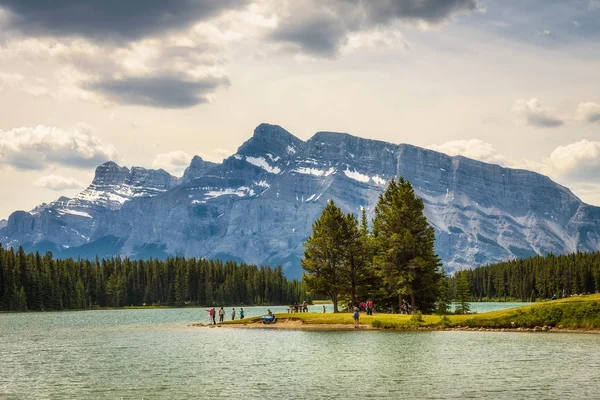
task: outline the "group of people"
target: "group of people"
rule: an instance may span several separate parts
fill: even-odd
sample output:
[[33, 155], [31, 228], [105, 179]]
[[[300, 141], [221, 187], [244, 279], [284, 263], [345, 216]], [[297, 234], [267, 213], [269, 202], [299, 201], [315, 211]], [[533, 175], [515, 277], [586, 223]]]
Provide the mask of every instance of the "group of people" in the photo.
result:
[[407, 314], [411, 314], [412, 312], [412, 307], [410, 303], [405, 299], [402, 300], [401, 313]]
[[[209, 324], [217, 325], [216, 324], [216, 318], [217, 312], [214, 307], [207, 310], [209, 319]], [[225, 315], [226, 313], [224, 309], [224, 307], [221, 307], [218, 312], [219, 318], [219, 323], [225, 322], [224, 321]], [[235, 320], [236, 316], [236, 312], [235, 308], [232, 308], [231, 315], [231, 321]], [[244, 319], [245, 315], [244, 310], [245, 309], [241, 308], [240, 309], [239, 315], [240, 319]]]
[[296, 303], [288, 308], [288, 313], [307, 312], [308, 312], [308, 305], [306, 301], [304, 301], [300, 304]]
[[366, 312], [367, 315], [372, 315], [374, 307], [372, 299], [368, 299], [368, 300], [355, 303], [350, 302], [348, 305], [348, 310], [352, 312], [355, 308], [360, 312]]

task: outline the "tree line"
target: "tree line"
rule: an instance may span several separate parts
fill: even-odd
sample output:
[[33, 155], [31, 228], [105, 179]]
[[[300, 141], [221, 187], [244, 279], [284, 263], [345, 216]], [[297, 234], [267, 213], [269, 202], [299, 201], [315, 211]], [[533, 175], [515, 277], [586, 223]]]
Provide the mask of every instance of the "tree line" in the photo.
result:
[[135, 260], [117, 257], [92, 261], [84, 259], [54, 259], [50, 251], [43, 256], [38, 253], [26, 253], [22, 247], [5, 249], [0, 244], [0, 310], [8, 311], [84, 309], [96, 307], [113, 307], [155, 305], [181, 306], [186, 305], [218, 306], [231, 305], [291, 304], [305, 300], [310, 302], [304, 283], [297, 280], [287, 280], [281, 267], [274, 268], [201, 259], [169, 258], [163, 261], [157, 259]]
[[600, 252], [584, 253], [578, 252], [574, 254], [538, 256], [526, 259], [513, 260], [457, 272], [451, 279], [451, 286], [456, 287], [461, 279], [468, 283], [470, 298], [475, 301], [496, 300], [507, 300], [534, 301], [538, 299], [549, 299], [554, 296], [558, 298], [575, 294], [600, 292]]
[[402, 178], [391, 180], [386, 190], [380, 197], [370, 225], [363, 207], [360, 223], [353, 213], [344, 214], [333, 200], [329, 201], [319, 218], [313, 223], [311, 236], [304, 242], [305, 252], [301, 262], [305, 272], [303, 279], [312, 295], [327, 295], [332, 299], [335, 313], [339, 311], [339, 303], [356, 305], [359, 300], [373, 299], [379, 309], [407, 310], [429, 312], [436, 310], [446, 313], [450, 299], [450, 288], [439, 259], [434, 250], [435, 233], [423, 213], [424, 205], [422, 200], [416, 196], [410, 183]]

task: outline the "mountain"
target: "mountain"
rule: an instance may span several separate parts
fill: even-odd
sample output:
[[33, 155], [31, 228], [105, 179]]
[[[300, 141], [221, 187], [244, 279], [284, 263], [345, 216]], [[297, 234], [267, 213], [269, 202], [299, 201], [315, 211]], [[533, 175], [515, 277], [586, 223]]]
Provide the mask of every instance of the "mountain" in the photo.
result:
[[377, 199], [391, 178], [401, 176], [409, 180], [425, 204], [425, 213], [436, 232], [436, 249], [448, 271], [539, 254], [600, 250], [600, 208], [585, 204], [566, 188], [535, 172], [505, 168], [459, 156], [455, 157], [406, 144], [395, 144], [355, 137], [345, 133], [319, 132], [304, 142], [277, 125], [261, 124], [235, 154], [217, 164], [194, 158], [182, 178], [173, 177], [164, 171], [121, 167], [111, 162], [99, 166], [92, 184], [74, 199], [63, 197], [50, 204], [44, 204], [29, 212], [16, 211], [0, 229], [0, 242], [7, 246], [23, 245], [29, 250], [51, 250], [58, 256], [86, 257], [120, 255], [142, 258], [174, 255], [227, 259], [259, 264], [283, 265], [289, 277], [300, 277], [304, 241], [327, 201], [332, 198], [345, 212], [358, 213], [363, 206], [371, 218]]

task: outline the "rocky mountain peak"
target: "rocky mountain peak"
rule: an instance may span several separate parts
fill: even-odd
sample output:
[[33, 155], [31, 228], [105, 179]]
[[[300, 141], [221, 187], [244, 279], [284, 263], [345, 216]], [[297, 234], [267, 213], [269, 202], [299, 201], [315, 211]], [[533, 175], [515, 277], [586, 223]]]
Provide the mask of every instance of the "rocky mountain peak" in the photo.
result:
[[192, 180], [200, 177], [207, 173], [211, 169], [220, 164], [203, 160], [201, 157], [196, 155], [192, 159], [190, 164], [184, 172], [182, 179], [184, 183], [190, 182]]
[[94, 177], [93, 184], [98, 185], [114, 185], [122, 183], [128, 178], [130, 172], [127, 167], [121, 167], [113, 161], [109, 161], [100, 165], [96, 168]]
[[279, 157], [282, 159], [292, 157], [303, 150], [305, 143], [301, 140], [280, 126], [263, 123], [255, 128], [253, 136], [238, 149], [238, 154], [250, 156], [255, 156], [259, 155], [270, 154], [274, 157]]
[[177, 182], [177, 178], [173, 176], [163, 169], [147, 169], [140, 167], [132, 167], [129, 176], [126, 181], [126, 183], [134, 187], [145, 187], [157, 189], [171, 189]]

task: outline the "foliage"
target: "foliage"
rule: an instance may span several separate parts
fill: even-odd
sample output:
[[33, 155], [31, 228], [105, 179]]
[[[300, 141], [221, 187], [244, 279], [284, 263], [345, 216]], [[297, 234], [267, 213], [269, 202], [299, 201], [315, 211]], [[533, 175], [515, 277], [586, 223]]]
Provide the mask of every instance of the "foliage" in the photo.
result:
[[291, 304], [305, 300], [309, 301], [304, 284], [296, 280], [288, 281], [284, 276], [281, 267], [273, 268], [200, 259], [169, 258], [164, 261], [152, 259], [146, 261], [115, 258], [90, 260], [54, 259], [49, 252], [42, 257], [39, 253], [26, 254], [21, 246], [16, 252], [12, 249], [6, 250], [0, 246], [0, 310], [8, 311], [82, 309], [94, 307], [112, 307], [154, 305], [197, 305], [212, 306], [246, 304]]
[[461, 271], [456, 274], [457, 276], [456, 293], [456, 297], [458, 304], [455, 310], [455, 314], [466, 314], [470, 311], [470, 307], [469, 303], [470, 299], [469, 288], [469, 283], [463, 271]]
[[446, 274], [443, 266], [440, 270], [439, 293], [437, 308], [437, 314], [444, 315], [450, 313], [450, 304], [452, 300], [452, 296], [450, 288], [450, 283], [449, 279]]
[[[431, 311], [435, 309], [439, 293], [445, 288], [440, 281], [439, 259], [434, 251], [435, 234], [423, 213], [423, 201], [416, 196], [409, 182], [401, 178], [397, 182], [392, 178], [386, 190], [379, 198], [373, 222], [373, 234], [369, 232], [366, 210], [362, 209], [360, 225], [353, 214], [344, 214], [331, 199], [314, 225], [312, 234], [304, 244], [305, 253], [302, 265], [306, 272], [303, 279], [314, 295], [327, 294], [334, 302], [334, 311], [338, 312], [338, 303], [340, 299], [348, 300], [355, 305], [359, 299], [373, 298], [380, 309], [396, 306], [401, 307], [403, 296], [410, 299], [413, 310]], [[442, 302], [442, 310], [448, 307], [448, 290]]]
[[[525, 301], [540, 299], [550, 299], [553, 295], [559, 298], [563, 297], [563, 293], [567, 295], [600, 292], [600, 252], [586, 253], [578, 252], [567, 255], [556, 255], [550, 254], [544, 257], [538, 256], [526, 259], [515, 260], [484, 266], [470, 270], [462, 271], [469, 284], [471, 298], [481, 300], [485, 299], [495, 301], [509, 299]], [[457, 287], [458, 273], [451, 280], [451, 285]]]
[[[489, 329], [514, 328], [531, 328], [547, 326], [556, 328], [561, 327], [571, 329], [600, 329], [600, 293], [589, 296], [578, 296], [550, 302], [543, 302], [521, 307], [477, 314], [455, 315], [420, 315], [412, 316], [400, 314], [390, 314], [360, 315], [361, 325], [384, 329], [435, 329], [464, 327]], [[351, 313], [326, 314], [320, 313], [299, 313], [297, 314], [278, 314], [277, 319], [282, 322], [286, 320], [297, 321], [314, 325], [354, 325]], [[227, 322], [227, 324], [244, 324], [258, 321], [260, 317], [243, 320]]]
[[331, 200], [325, 208], [321, 216], [313, 223], [312, 234], [304, 244], [305, 249], [304, 258], [300, 261], [306, 273], [303, 278], [312, 294], [325, 294], [331, 297], [334, 308], [334, 312], [338, 312], [338, 297], [348, 283], [344, 273], [347, 239], [347, 235], [345, 231], [347, 220], [343, 213]]
[[410, 298], [412, 309], [428, 312], [433, 310], [438, 299], [440, 274], [438, 269], [440, 265], [439, 259], [434, 250], [435, 233], [423, 213], [424, 205], [422, 200], [416, 196], [410, 183], [400, 177], [397, 183], [393, 178], [384, 193], [380, 196], [379, 201], [375, 209], [375, 216], [373, 222], [373, 234], [376, 250], [374, 261], [377, 273], [387, 290], [388, 297], [385, 302], [393, 305], [392, 297], [397, 297], [399, 309], [404, 296]]

